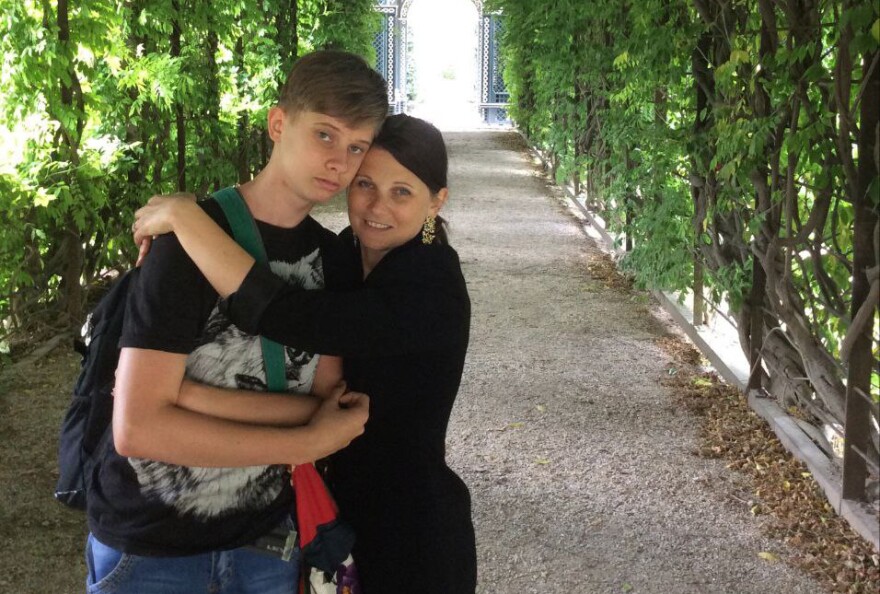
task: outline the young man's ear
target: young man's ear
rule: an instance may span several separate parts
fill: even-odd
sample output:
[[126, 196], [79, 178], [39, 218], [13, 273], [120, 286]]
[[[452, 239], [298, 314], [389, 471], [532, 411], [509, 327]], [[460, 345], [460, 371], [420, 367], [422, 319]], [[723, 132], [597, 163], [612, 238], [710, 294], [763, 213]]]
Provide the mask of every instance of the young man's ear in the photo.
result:
[[270, 139], [274, 142], [278, 142], [281, 136], [287, 118], [287, 114], [282, 107], [276, 105], [269, 110], [268, 115], [268, 123], [267, 128]]

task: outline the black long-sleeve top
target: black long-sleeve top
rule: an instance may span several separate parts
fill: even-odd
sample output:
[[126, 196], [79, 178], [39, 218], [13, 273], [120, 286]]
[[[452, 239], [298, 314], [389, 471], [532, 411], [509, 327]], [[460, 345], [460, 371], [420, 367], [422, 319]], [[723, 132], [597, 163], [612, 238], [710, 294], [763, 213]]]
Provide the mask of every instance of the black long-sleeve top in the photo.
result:
[[[409, 592], [466, 593], [475, 590], [476, 566], [469, 494], [463, 482], [445, 465], [445, 438], [448, 421], [461, 378], [469, 336], [470, 302], [456, 251], [447, 245], [423, 245], [420, 236], [388, 253], [352, 292], [303, 291], [289, 286], [262, 267], [254, 266], [238, 291], [227, 300], [226, 313], [244, 332], [261, 334], [279, 342], [309, 351], [344, 356], [345, 376], [350, 388], [371, 396], [370, 415], [364, 434], [331, 458], [330, 484], [344, 517], [352, 523], [358, 537], [354, 555], [367, 594], [389, 594]], [[362, 276], [360, 260], [349, 229], [340, 237], [348, 245], [359, 280]]]

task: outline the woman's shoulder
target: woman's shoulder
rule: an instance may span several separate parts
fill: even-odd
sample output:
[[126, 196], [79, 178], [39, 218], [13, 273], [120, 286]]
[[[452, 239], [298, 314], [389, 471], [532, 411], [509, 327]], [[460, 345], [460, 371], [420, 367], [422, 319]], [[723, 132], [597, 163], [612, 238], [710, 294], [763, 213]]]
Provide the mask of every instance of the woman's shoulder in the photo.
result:
[[459, 256], [456, 250], [450, 244], [438, 244], [434, 245], [424, 246], [427, 257], [431, 259], [439, 267], [444, 270], [461, 274], [461, 265]]
[[459, 257], [455, 249], [445, 244], [424, 245], [420, 241], [402, 246], [386, 256], [385, 269], [385, 274], [399, 278], [403, 277], [412, 280], [418, 280], [426, 284], [463, 285], [463, 277]]
[[436, 243], [426, 245], [417, 236], [417, 238], [391, 251], [388, 256], [393, 256], [395, 260], [402, 262], [425, 262], [430, 261], [439, 264], [447, 264], [458, 265], [459, 261], [458, 255], [455, 249], [451, 245]]

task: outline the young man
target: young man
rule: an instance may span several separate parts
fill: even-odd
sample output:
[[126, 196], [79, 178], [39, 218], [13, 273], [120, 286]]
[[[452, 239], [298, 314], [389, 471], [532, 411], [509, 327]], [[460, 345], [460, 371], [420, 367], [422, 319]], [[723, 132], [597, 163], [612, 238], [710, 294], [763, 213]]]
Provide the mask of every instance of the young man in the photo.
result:
[[[113, 436], [96, 470], [88, 504], [90, 534], [86, 550], [89, 592], [135, 592], [139, 594], [187, 594], [198, 592], [274, 594], [296, 592], [297, 556], [288, 561], [259, 551], [259, 539], [290, 532], [293, 496], [287, 466], [320, 458], [342, 448], [363, 431], [368, 403], [364, 395], [343, 395], [340, 360], [285, 348], [285, 362], [289, 391], [323, 397], [263, 394], [266, 385], [259, 338], [242, 333], [218, 310], [218, 297], [171, 235], [156, 239], [129, 298], [115, 392]], [[277, 105], [268, 112], [268, 132], [275, 145], [267, 167], [239, 189], [258, 224], [273, 272], [308, 289], [319, 289], [343, 276], [335, 236], [308, 216], [313, 204], [326, 201], [350, 183], [388, 110], [384, 80], [358, 56], [329, 50], [307, 55], [294, 64]], [[210, 199], [202, 207], [229, 232], [229, 226], [218, 204]]]

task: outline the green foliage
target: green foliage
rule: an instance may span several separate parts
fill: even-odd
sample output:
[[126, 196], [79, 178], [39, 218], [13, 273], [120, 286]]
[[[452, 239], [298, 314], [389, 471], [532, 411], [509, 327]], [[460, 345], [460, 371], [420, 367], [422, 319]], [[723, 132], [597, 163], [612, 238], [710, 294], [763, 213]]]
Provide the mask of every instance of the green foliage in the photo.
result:
[[[489, 2], [490, 8], [502, 10], [505, 18], [505, 32], [502, 46], [506, 65], [505, 78], [512, 97], [511, 115], [532, 141], [556, 155], [558, 179], [579, 178], [605, 197], [600, 204], [613, 231], [628, 233], [636, 243], [627, 263], [641, 284], [671, 289], [687, 287], [692, 268], [691, 257], [694, 241], [690, 220], [693, 209], [686, 179], [688, 167], [685, 127], [690, 123], [689, 56], [680, 52], [694, 42], [699, 28], [682, 21], [688, 12], [683, 2], [648, 1], [637, 3], [602, 1], [557, 3], [552, 11], [537, 3], [521, 0]], [[625, 229], [626, 209], [639, 212], [632, 225]]]
[[614, 230], [633, 245], [623, 262], [642, 287], [688, 291], [694, 284], [694, 260], [702, 263], [704, 289], [716, 303], [727, 302], [743, 326], [749, 328], [752, 265], [770, 270], [762, 308], [767, 323], [794, 329], [789, 336], [805, 366], [822, 399], [832, 414], [840, 415], [843, 381], [832, 368], [851, 321], [856, 204], [866, 199], [876, 209], [880, 187], [875, 165], [860, 168], [856, 147], [865, 139], [875, 158], [880, 149], [868, 130], [861, 131], [859, 101], [870, 89], [863, 82], [866, 63], [877, 67], [880, 24], [878, 3], [820, 0], [793, 11], [791, 3], [768, 0], [760, 12], [758, 1], [684, 0], [564, 0], [548, 5], [528, 0], [488, 0], [485, 7], [502, 12], [505, 22], [502, 50], [513, 119], [531, 141], [551, 156], [557, 181], [574, 183]]
[[374, 63], [376, 58], [373, 40], [381, 28], [381, 14], [374, 10], [375, 0], [327, 0], [323, 4], [323, 10], [319, 13], [314, 32], [314, 47], [325, 49], [342, 49], [363, 55], [370, 63]]
[[250, 177], [263, 166], [269, 148], [262, 132], [265, 118], [295, 57], [313, 49], [333, 46], [370, 56], [378, 18], [370, 1], [308, 0], [83, 0], [68, 3], [68, 29], [63, 29], [57, 3], [38, 0], [0, 0], [0, 25], [6, 33], [0, 40], [0, 132], [5, 140], [0, 152], [0, 211], [5, 230], [0, 239], [0, 324], [0, 337], [34, 319], [33, 313], [54, 308], [75, 323], [82, 308], [81, 291], [111, 269], [129, 266], [135, 251], [128, 233], [132, 212], [151, 194], [185, 189], [201, 193]]

